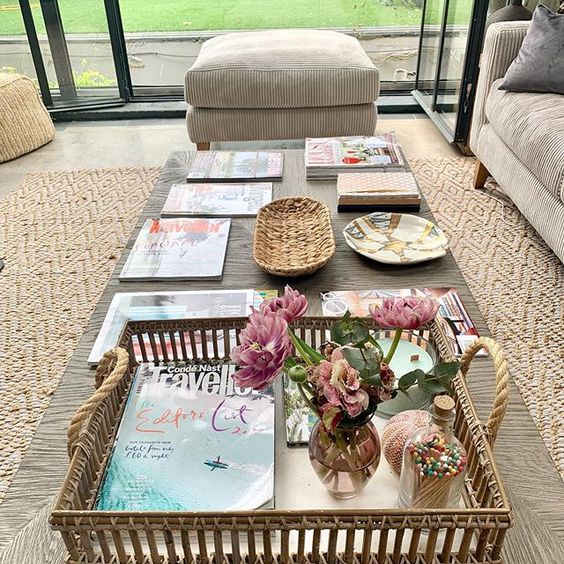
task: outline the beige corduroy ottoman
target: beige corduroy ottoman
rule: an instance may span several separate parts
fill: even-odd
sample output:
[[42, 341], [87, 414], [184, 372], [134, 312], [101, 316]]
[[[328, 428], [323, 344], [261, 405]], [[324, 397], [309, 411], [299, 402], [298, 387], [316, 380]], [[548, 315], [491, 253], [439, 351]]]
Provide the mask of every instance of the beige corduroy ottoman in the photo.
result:
[[0, 73], [0, 162], [10, 160], [36, 149], [52, 140], [55, 134], [55, 130], [50, 117], [41, 100], [34, 83], [27, 77], [16, 74]]
[[355, 38], [341, 33], [318, 30], [270, 30], [266, 31], [234, 33], [213, 38], [205, 42], [195, 63], [185, 74], [185, 98], [188, 103], [187, 124], [190, 139], [203, 149], [212, 141], [231, 141], [285, 139], [373, 134], [376, 126], [377, 114], [375, 102], [379, 92], [379, 74], [369, 57]]

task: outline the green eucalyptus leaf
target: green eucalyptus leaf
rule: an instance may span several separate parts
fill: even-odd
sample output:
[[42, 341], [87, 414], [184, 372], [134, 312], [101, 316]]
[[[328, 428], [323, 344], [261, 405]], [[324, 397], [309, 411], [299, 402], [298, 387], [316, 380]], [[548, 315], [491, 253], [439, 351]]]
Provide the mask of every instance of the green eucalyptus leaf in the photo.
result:
[[398, 388], [401, 390], [405, 390], [409, 388], [418, 382], [420, 378], [425, 376], [424, 371], [420, 369], [416, 369], [403, 375], [398, 382]]
[[448, 384], [444, 384], [433, 375], [429, 374], [422, 373], [422, 376], [418, 377], [418, 387], [425, 393], [429, 395], [433, 395], [441, 393], [446, 391], [450, 393], [450, 388]]
[[360, 349], [351, 347], [344, 347], [341, 351], [345, 359], [350, 366], [360, 371], [366, 368], [366, 361]]
[[372, 373], [369, 369], [365, 369], [360, 371], [360, 377], [364, 383], [369, 384], [367, 385], [378, 386], [376, 387], [382, 386], [382, 382], [379, 371], [376, 373]]
[[363, 320], [356, 318], [351, 318], [349, 311], [338, 321], [333, 324], [331, 328], [331, 339], [339, 344], [344, 345], [361, 343], [367, 339], [369, 335], [369, 332], [365, 322]]
[[456, 361], [450, 362], [443, 362], [436, 364], [430, 372], [438, 379], [444, 382], [449, 381], [456, 375], [460, 367], [460, 362]]
[[367, 340], [367, 341], [373, 345], [379, 353], [381, 360], [384, 356], [384, 354], [383, 350], [377, 340], [371, 335], [370, 334]]

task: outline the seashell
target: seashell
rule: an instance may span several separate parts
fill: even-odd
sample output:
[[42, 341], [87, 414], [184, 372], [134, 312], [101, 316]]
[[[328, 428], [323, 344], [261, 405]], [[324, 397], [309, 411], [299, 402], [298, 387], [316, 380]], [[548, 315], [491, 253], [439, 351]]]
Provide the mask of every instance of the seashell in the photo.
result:
[[428, 425], [429, 421], [429, 412], [421, 410], [409, 410], [394, 415], [387, 423], [382, 433], [381, 442], [383, 454], [388, 462], [395, 472], [400, 473], [402, 465], [404, 447], [407, 441], [415, 431]]

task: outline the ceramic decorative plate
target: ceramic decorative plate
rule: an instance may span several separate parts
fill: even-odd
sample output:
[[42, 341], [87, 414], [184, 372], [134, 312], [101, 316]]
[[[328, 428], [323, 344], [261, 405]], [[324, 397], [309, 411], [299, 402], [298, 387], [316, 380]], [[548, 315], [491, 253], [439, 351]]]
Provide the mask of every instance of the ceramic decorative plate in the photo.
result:
[[346, 241], [351, 248], [360, 254], [379, 262], [390, 264], [409, 264], [421, 262], [437, 258], [445, 255], [448, 249], [448, 241], [444, 232], [431, 222], [419, 216], [407, 214], [378, 212], [355, 219], [346, 226], [343, 232]]

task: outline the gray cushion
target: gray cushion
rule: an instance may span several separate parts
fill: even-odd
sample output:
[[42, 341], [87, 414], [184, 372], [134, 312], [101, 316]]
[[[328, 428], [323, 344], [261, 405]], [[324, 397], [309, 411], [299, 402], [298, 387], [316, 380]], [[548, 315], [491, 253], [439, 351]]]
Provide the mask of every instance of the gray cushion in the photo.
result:
[[193, 106], [204, 108], [293, 108], [355, 105], [371, 103], [378, 97], [379, 79], [378, 71], [356, 38], [338, 32], [317, 30], [267, 30], [269, 31], [234, 33], [213, 38], [205, 42], [195, 63], [186, 73], [185, 86], [185, 100]]
[[535, 11], [526, 36], [518, 54], [506, 73], [501, 89], [516, 92], [542, 92], [564, 94], [564, 15], [554, 13], [544, 5], [538, 5]]
[[189, 106], [186, 116], [189, 136], [192, 142], [302, 139], [309, 137], [329, 137], [363, 135], [373, 135], [376, 127], [377, 115], [376, 103], [358, 105], [310, 108], [244, 109], [196, 108]]
[[564, 96], [550, 93], [518, 93], [503, 91], [498, 88], [503, 78], [493, 83], [493, 85], [486, 102], [486, 117], [496, 133], [519, 159], [553, 195], [564, 202]]

